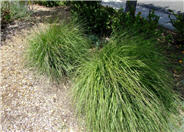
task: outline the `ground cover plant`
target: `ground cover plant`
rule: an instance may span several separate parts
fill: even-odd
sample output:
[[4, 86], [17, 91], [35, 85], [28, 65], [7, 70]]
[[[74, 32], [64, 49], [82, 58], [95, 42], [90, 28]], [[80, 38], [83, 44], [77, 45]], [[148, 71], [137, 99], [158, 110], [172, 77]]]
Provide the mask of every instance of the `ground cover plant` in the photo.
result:
[[7, 24], [17, 19], [24, 18], [24, 19], [29, 17], [31, 14], [31, 12], [28, 7], [24, 1], [4, 1], [2, 2], [1, 3], [1, 7], [2, 5], [1, 12], [1, 28], [4, 28], [6, 25]]
[[83, 30], [80, 26], [80, 24], [77, 24], [73, 21], [66, 21], [68, 22], [63, 22], [59, 24], [53, 24], [47, 29], [43, 31], [36, 33], [34, 37], [29, 41], [29, 45], [26, 56], [30, 66], [35, 67], [37, 68], [39, 72], [44, 73], [55, 79], [61, 79], [62, 76], [67, 76], [74, 71], [77, 66], [80, 65], [82, 57], [85, 57], [88, 48], [90, 43], [89, 41], [82, 32]]
[[84, 117], [89, 131], [98, 132], [161, 132], [159, 131], [167, 132], [171, 131], [169, 126], [169, 122], [173, 123], [177, 120], [171, 116], [177, 113], [177, 106], [178, 96], [172, 91], [173, 83], [172, 78], [164, 64], [166, 62], [166, 58], [161, 53], [161, 52], [155, 43], [155, 40], [145, 39], [145, 37], [139, 34], [133, 36], [126, 33], [121, 33], [114, 36], [103, 49], [99, 50], [94, 57], [88, 59], [76, 72], [73, 94], [75, 104], [79, 115]]
[[[181, 47], [184, 48], [183, 44], [184, 46], [184, 14], [180, 13], [174, 13], [174, 11], [170, 10], [169, 10], [170, 12], [169, 17], [172, 24], [175, 29], [176, 34], [175, 35], [171, 34], [173, 38], [174, 44], [179, 45], [183, 46]], [[173, 16], [176, 18], [171, 17]]]
[[101, 36], [105, 35], [109, 35], [110, 34], [112, 29], [111, 26], [111, 18], [115, 12], [115, 11], [113, 8], [109, 7], [105, 7], [101, 5], [101, 1], [68, 1], [70, 2], [66, 2], [65, 1], [66, 5], [70, 6], [71, 13], [75, 16], [77, 16], [81, 21], [81, 19], [85, 21], [86, 25], [87, 33], [92, 33]]
[[64, 2], [70, 7], [71, 13], [75, 16], [77, 16], [81, 21], [81, 19], [85, 21], [86, 21], [86, 27], [88, 32], [86, 33], [92, 33], [101, 37], [108, 36], [114, 31], [125, 29], [133, 29], [133, 31], [146, 32], [147, 34], [154, 35], [158, 33], [156, 29], [158, 27], [158, 23], [159, 17], [155, 15], [153, 10], [149, 12], [149, 15], [145, 18], [141, 17], [141, 13], [139, 13], [135, 16], [134, 16], [129, 12], [125, 12], [123, 8], [118, 10], [111, 8], [113, 7], [105, 7], [101, 5], [101, 1], [90, 2], [86, 1], [74, 1], [76, 2], [70, 1], [72, 2]]

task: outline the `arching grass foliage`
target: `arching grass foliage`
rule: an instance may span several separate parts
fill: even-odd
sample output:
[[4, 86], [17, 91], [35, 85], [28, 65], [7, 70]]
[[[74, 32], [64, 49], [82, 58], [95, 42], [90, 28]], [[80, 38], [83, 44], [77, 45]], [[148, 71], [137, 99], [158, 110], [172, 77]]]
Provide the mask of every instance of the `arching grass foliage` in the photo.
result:
[[34, 67], [41, 73], [45, 73], [50, 77], [55, 79], [59, 79], [63, 76], [67, 76], [71, 74], [80, 64], [82, 62], [80, 61], [84, 56], [85, 58], [90, 43], [83, 33], [83, 29], [80, 26], [80, 24], [76, 24], [73, 20], [69, 22], [63, 22], [59, 24], [53, 24], [51, 25], [45, 30], [35, 33], [34, 37], [30, 39], [28, 48], [27, 53], [27, 59], [29, 63], [28, 64], [33, 67]]
[[121, 33], [113, 36], [107, 45], [86, 62], [77, 70], [73, 92], [74, 101], [76, 105], [78, 113], [84, 117], [89, 131], [96, 132], [170, 132], [169, 122], [174, 123], [175, 119], [173, 118], [173, 114], [177, 113], [177, 108], [176, 106], [178, 99], [177, 95], [172, 91], [173, 84], [172, 77], [165, 66], [166, 58], [161, 53], [154, 40], [146, 40], [143, 36], [139, 35], [131, 36], [126, 33]]

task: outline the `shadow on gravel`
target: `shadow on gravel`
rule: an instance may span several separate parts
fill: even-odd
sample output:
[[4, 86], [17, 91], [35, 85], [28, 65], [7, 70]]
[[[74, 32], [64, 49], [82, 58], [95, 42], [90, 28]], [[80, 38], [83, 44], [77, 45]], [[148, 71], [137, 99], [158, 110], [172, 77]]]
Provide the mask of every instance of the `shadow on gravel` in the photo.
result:
[[[0, 46], [4, 44], [2, 43], [6, 40], [11, 38], [11, 36], [13, 36], [19, 32], [24, 29], [30, 29], [31, 27], [40, 23], [49, 23], [56, 22], [56, 19], [58, 23], [64, 19], [68, 19], [70, 15], [68, 8], [64, 7], [62, 7], [48, 8], [36, 5], [33, 5], [33, 9], [30, 11], [32, 12], [30, 16], [28, 18], [24, 19], [22, 19], [16, 20], [4, 26], [3, 27], [1, 30], [1, 41]], [[48, 9], [46, 10], [42, 10], [42, 8], [44, 9]]]

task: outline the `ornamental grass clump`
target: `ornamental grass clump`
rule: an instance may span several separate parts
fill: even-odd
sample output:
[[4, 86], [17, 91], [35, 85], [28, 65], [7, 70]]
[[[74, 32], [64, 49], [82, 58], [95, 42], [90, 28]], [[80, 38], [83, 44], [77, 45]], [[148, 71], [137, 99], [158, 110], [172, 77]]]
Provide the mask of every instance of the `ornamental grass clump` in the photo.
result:
[[35, 67], [38, 71], [38, 72], [47, 74], [50, 77], [54, 79], [59, 79], [63, 76], [67, 76], [71, 74], [80, 64], [80, 60], [84, 57], [85, 57], [89, 47], [89, 43], [90, 43], [83, 33], [83, 29], [79, 26], [81, 25], [76, 23], [72, 21], [69, 22], [63, 22], [60, 24], [53, 24], [49, 26], [46, 30], [38, 32], [32, 39], [30, 39], [28, 48], [27, 53], [27, 59], [29, 63], [28, 64], [33, 67]]
[[173, 82], [170, 74], [164, 65], [166, 58], [162, 55], [160, 50], [157, 47], [154, 40], [145, 40], [143, 36], [139, 35], [135, 36], [130, 36], [126, 34], [118, 36], [111, 38], [107, 45], [81, 66], [77, 71], [73, 91], [73, 97], [79, 115], [85, 116], [84, 117], [88, 130], [94, 132], [169, 132], [170, 128], [168, 124], [175, 121], [174, 114], [177, 113], [177, 109], [176, 105], [178, 101], [178, 96], [172, 91]]

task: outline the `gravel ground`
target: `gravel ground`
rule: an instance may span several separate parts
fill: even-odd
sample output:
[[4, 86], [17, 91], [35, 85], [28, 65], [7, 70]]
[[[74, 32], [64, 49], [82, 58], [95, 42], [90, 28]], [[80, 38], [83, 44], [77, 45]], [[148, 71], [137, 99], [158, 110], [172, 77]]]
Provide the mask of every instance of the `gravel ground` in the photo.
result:
[[[69, 91], [70, 87], [69, 82], [64, 82], [58, 85], [51, 82], [44, 76], [38, 76], [33, 69], [25, 68], [23, 61], [24, 50], [26, 46], [27, 42], [27, 37], [34, 32], [32, 31], [38, 30], [47, 25], [44, 23], [39, 23], [39, 25], [24, 29], [14, 31], [14, 35], [1, 43], [3, 43], [0, 49], [0, 61], [1, 65], [0, 72], [0, 90], [1, 90], [0, 94], [2, 100], [0, 109], [1, 115], [1, 123], [2, 127], [0, 131], [5, 132], [66, 132], [70, 132], [68, 131], [75, 132], [82, 131], [77, 122], [77, 120], [73, 113]], [[46, 8], [39, 8], [39, 10], [43, 10]]]

